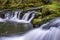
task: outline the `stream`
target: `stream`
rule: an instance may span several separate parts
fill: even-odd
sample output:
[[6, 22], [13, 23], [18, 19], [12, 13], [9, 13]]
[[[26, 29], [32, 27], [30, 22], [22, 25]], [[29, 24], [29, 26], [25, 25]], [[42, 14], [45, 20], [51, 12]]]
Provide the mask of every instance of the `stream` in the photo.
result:
[[33, 28], [33, 24], [32, 26], [31, 22], [35, 16], [36, 12], [37, 11], [30, 11], [26, 12], [21, 18], [21, 14], [23, 10], [14, 10], [14, 12], [13, 10], [11, 14], [10, 12], [5, 13], [5, 14], [4, 18], [0, 17], [0, 40], [60, 40], [60, 17], [53, 19], [50, 21], [44, 24], [43, 24], [38, 28]]

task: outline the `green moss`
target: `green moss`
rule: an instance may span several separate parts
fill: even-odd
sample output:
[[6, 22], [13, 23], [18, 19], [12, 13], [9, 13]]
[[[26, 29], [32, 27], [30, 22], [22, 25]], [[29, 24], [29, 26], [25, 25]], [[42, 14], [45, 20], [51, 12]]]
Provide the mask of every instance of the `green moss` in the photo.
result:
[[[50, 20], [57, 17], [60, 17], [60, 5], [56, 3], [52, 3], [54, 4], [45, 5], [41, 6], [42, 10], [39, 12], [37, 12], [36, 16], [33, 21], [33, 24], [35, 25], [38, 24], [36, 25], [40, 25], [44, 23], [45, 23]], [[39, 16], [38, 17], [38, 15], [39, 15]]]
[[[16, 10], [16, 9], [24, 9], [24, 11], [30, 9], [30, 8], [35, 8], [35, 7], [38, 7], [38, 9], [40, 9], [40, 10], [37, 10], [37, 12], [35, 18], [33, 19], [33, 22], [32, 22], [35, 25], [35, 24], [42, 24], [56, 17], [60, 17], [60, 2], [56, 2], [55, 0], [53, 0], [52, 4], [43, 4], [43, 2], [40, 1], [40, 0], [24, 0], [24, 1], [21, 1], [21, 0], [0, 0], [0, 9], [11, 9], [11, 10]], [[41, 8], [41, 9], [40, 9]]]
[[40, 18], [35, 18], [33, 21], [34, 26], [35, 25], [37, 25], [35, 24], [40, 25], [47, 22], [48, 21], [54, 18], [58, 17], [59, 16], [55, 14], [51, 14], [51, 15], [46, 16], [43, 18], [42, 19], [40, 15]]

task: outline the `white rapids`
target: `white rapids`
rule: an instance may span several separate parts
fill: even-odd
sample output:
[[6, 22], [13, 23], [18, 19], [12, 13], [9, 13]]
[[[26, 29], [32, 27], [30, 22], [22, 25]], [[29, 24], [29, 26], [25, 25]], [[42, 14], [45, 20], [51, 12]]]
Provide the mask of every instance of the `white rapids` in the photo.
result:
[[[28, 32], [20, 36], [21, 35], [17, 36], [16, 35], [12, 36], [2, 36], [1, 35], [0, 40], [60, 40], [60, 17], [55, 19], [54, 19], [49, 22], [47, 22], [47, 23], [42, 25], [42, 26], [39, 27], [41, 28], [38, 28], [31, 30]], [[23, 19], [19, 19], [20, 17], [21, 11], [15, 11], [15, 14], [11, 16], [11, 17], [10, 19], [7, 15], [6, 18], [4, 19], [0, 18], [0, 22], [6, 22], [7, 21], [21, 23], [30, 23], [32, 19], [33, 19], [35, 15], [35, 11], [30, 11], [25, 14], [22, 18]], [[31, 16], [30, 19], [28, 19], [30, 14], [32, 14], [32, 18]], [[10, 14], [6, 14], [8, 15]], [[19, 15], [18, 16], [18, 14], [19, 14]]]
[[[30, 23], [34, 17], [36, 12], [35, 11], [29, 11], [27, 13], [25, 13], [25, 15], [22, 17], [22, 19], [20, 19], [20, 15], [23, 10], [20, 10], [20, 11], [13, 11], [14, 12], [14, 15], [13, 14], [11, 15], [8, 13], [5, 14], [5, 18], [3, 19], [3, 18], [0, 18], [0, 22], [6, 22], [6, 21], [9, 21], [9, 22], [16, 22], [16, 23]], [[32, 14], [32, 16], [30, 17], [30, 20], [29, 17]], [[29, 20], [28, 20], [29, 19]]]
[[[36, 28], [36, 29], [31, 30], [28, 32], [24, 34], [22, 36], [7, 36], [7, 37], [0, 37], [0, 40], [60, 40], [60, 21], [59, 20], [60, 20], [60, 18], [58, 18], [51, 21], [50, 22], [47, 22], [50, 23], [50, 27], [48, 25], [46, 25], [45, 24], [39, 28]], [[41, 27], [45, 27], [48, 26], [49, 27], [49, 29], [43, 29], [43, 28], [41, 28]], [[53, 28], [53, 24], [58, 26], [57, 27], [54, 26]], [[51, 22], [53, 23], [52, 25]], [[53, 21], [53, 22], [52, 21]], [[59, 22], [58, 22], [59, 21]], [[54, 22], [55, 22], [55, 23]], [[46, 23], [47, 24], [47, 23]], [[58, 24], [58, 25], [57, 24]]]
[[52, 27], [48, 30], [43, 30], [39, 28], [32, 30], [25, 34], [21, 36], [16, 36], [4, 37], [0, 37], [0, 40], [60, 40], [60, 29], [58, 28]]

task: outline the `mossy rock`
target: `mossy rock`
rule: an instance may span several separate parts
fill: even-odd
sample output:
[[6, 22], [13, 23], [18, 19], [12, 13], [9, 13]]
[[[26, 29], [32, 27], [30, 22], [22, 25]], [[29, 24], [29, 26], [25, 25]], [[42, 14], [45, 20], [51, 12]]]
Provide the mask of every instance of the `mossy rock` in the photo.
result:
[[[54, 18], [59, 17], [60, 17], [60, 5], [58, 4], [49, 4], [51, 5], [46, 5], [42, 6], [42, 9], [39, 13], [37, 10], [36, 16], [33, 21], [33, 24], [36, 25], [41, 25], [45, 23]], [[39, 15], [39, 16], [38, 17], [38, 15]]]

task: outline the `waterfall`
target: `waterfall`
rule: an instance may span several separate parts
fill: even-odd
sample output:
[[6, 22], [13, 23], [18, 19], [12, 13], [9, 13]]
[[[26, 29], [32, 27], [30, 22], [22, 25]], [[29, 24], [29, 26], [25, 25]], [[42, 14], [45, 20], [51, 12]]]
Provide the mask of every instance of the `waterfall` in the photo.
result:
[[26, 14], [25, 12], [25, 14], [22, 19], [22, 20], [26, 20], [27, 21], [29, 17], [30, 14], [32, 14], [32, 16], [29, 20], [29, 22], [33, 19], [35, 15], [35, 11], [30, 12], [29, 10]]
[[[33, 11], [31, 12], [29, 11], [28, 12], [24, 14], [24, 16], [22, 17], [22, 19], [20, 19], [20, 14], [21, 12], [15, 11], [15, 14], [14, 17], [11, 18], [10, 21], [12, 21], [12, 22], [17, 22], [17, 23], [30, 23], [34, 17], [35, 15], [35, 11]], [[32, 17], [29, 19], [29, 15], [32, 14]], [[28, 20], [29, 19], [29, 20]]]
[[43, 30], [39, 28], [34, 29], [21, 36], [14, 36], [4, 37], [0, 37], [0, 40], [60, 40], [60, 29], [55, 27], [52, 27], [48, 30]]
[[[17, 35], [13, 35], [13, 36], [0, 36], [0, 40], [60, 40], [60, 17], [53, 19], [50, 21], [40, 26], [39, 28], [36, 28], [27, 32], [22, 35], [18, 34]], [[16, 22], [16, 23], [30, 23], [34, 17], [36, 12], [35, 11], [29, 11], [26, 13], [24, 14], [24, 16], [22, 17], [22, 19], [20, 19], [20, 15], [22, 11], [14, 11], [14, 15], [11, 15], [8, 13], [5, 14], [5, 18], [3, 19], [3, 18], [0, 18], [0, 22], [6, 22], [9, 21], [9, 22]], [[23, 26], [28, 27], [26, 25]], [[31, 15], [30, 19], [29, 17]], [[25, 28], [28, 29], [28, 28]], [[19, 30], [17, 29], [17, 30]], [[32, 15], [31, 14], [32, 14]], [[28, 26], [29, 26], [29, 25]], [[1, 28], [1, 27], [0, 27]], [[19, 27], [18, 27], [19, 28]], [[19, 35], [19, 36], [18, 36]]]
[[27, 21], [29, 17], [29, 15], [32, 13], [29, 11], [26, 13], [25, 14], [22, 18], [22, 20], [26, 20]]
[[[42, 25], [40, 28], [35, 28], [35, 29], [31, 30], [24, 34], [20, 36], [7, 36], [7, 37], [0, 37], [0, 40], [60, 40], [60, 21], [59, 20], [60, 20], [60, 18], [56, 18], [45, 24]], [[51, 26], [49, 29], [45, 30], [41, 28], [42, 26], [45, 27], [48, 26], [49, 27], [48, 25], [45, 25], [49, 23], [49, 25]], [[58, 24], [57, 27], [55, 27], [57, 23]], [[53, 22], [52, 22], [53, 21]], [[53, 24], [52, 23], [53, 23]], [[53, 27], [54, 26], [54, 27]]]
[[2, 18], [0, 18], [0, 22], [7, 22]]
[[33, 30], [32, 30], [25, 34], [21, 36], [17, 36], [7, 37], [0, 37], [1, 40], [37, 40], [41, 38], [39, 37], [45, 36], [43, 35], [47, 35], [45, 34], [49, 32], [49, 29], [47, 32], [45, 29], [45, 31], [38, 28]]
[[[0, 22], [6, 22], [6, 21], [10, 22], [23, 23], [30, 23], [34, 17], [35, 15], [35, 11], [29, 11], [23, 15], [25, 16], [22, 17], [22, 19], [20, 19], [21, 17], [20, 18], [21, 14], [21, 12], [24, 10], [18, 10], [16, 11], [16, 10], [11, 13], [9, 13], [9, 12], [5, 14], [5, 18], [4, 19], [0, 18]], [[31, 18], [30, 16], [31, 14], [32, 14]], [[30, 17], [30, 19], [28, 18]], [[29, 20], [28, 21], [28, 19], [29, 19]]]
[[32, 17], [27, 21], [31, 22], [31, 21], [34, 17], [35, 15], [35, 11], [32, 11]]
[[22, 12], [22, 10], [20, 11], [14, 11], [14, 15], [12, 14], [10, 19], [9, 20], [10, 22], [14, 22], [19, 20], [21, 12]]
[[9, 12], [5, 14], [5, 18], [0, 18], [0, 22], [6, 22], [6, 20], [8, 20], [10, 16]]
[[17, 16], [18, 12], [19, 11], [15, 11], [15, 13], [13, 17], [9, 19], [9, 21], [13, 21], [13, 22], [18, 20]]
[[56, 27], [60, 26], [60, 17], [56, 18], [55, 18], [48, 22], [40, 26], [42, 27], [39, 28], [45, 29], [49, 29], [51, 27]]
[[12, 13], [8, 12], [5, 14], [5, 19], [4, 17], [5, 21], [9, 20], [11, 15], [10, 14]]

